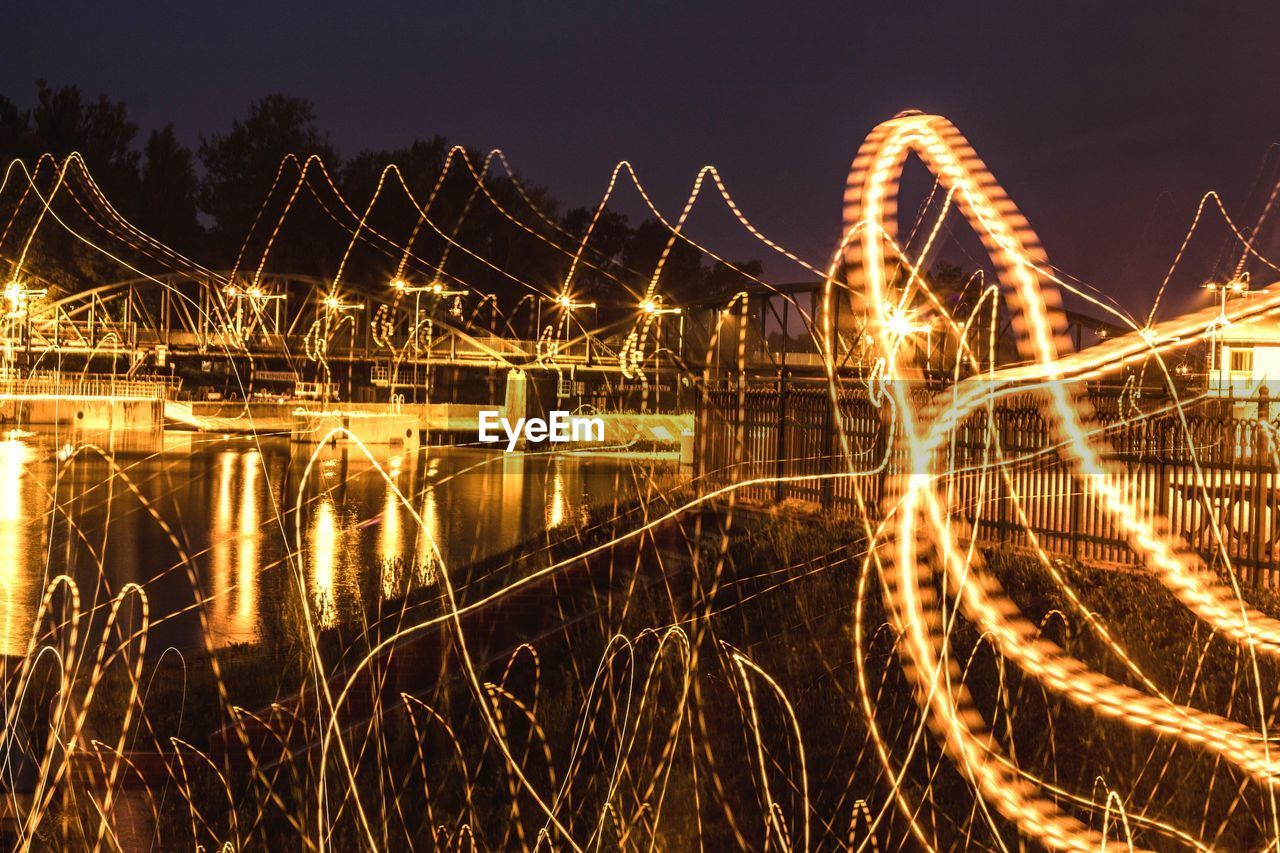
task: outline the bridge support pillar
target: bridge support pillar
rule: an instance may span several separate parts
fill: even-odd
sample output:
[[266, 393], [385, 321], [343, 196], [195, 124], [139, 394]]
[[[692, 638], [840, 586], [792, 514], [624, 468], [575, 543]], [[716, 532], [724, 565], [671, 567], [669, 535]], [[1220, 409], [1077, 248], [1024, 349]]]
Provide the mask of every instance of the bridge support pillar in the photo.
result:
[[528, 412], [528, 378], [525, 372], [517, 369], [511, 369], [507, 374], [503, 416], [514, 424], [516, 419], [526, 417]]

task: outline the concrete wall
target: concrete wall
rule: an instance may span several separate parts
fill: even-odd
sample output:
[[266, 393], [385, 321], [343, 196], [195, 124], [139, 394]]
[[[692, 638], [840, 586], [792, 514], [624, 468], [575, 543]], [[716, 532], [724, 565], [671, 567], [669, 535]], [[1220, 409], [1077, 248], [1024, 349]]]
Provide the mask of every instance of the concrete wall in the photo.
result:
[[12, 396], [0, 396], [0, 424], [11, 429], [29, 426], [55, 426], [88, 431], [162, 431], [164, 424], [163, 401], [151, 399], [123, 399], [104, 397], [60, 397], [47, 398]]
[[[317, 443], [323, 441], [335, 430], [341, 428], [347, 430], [366, 445], [395, 445], [410, 449], [416, 449], [420, 443], [419, 421], [416, 415], [352, 412], [295, 412], [293, 421], [292, 440], [301, 443]], [[331, 441], [344, 441], [348, 438], [344, 432], [330, 437]]]
[[694, 423], [693, 414], [605, 413], [597, 416], [602, 418], [605, 428], [605, 441], [610, 444], [624, 444], [634, 439], [646, 442], [654, 442], [675, 448], [680, 446], [683, 433], [693, 433]]

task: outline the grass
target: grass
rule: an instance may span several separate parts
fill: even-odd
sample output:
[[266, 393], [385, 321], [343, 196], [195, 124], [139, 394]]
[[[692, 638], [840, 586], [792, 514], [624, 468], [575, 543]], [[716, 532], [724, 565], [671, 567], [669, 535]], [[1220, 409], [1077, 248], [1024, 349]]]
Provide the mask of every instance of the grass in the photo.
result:
[[[792, 717], [802, 736], [814, 847], [830, 848], [866, 834], [866, 815], [885, 812], [874, 833], [880, 848], [913, 847], [905, 819], [888, 803], [888, 786], [859, 697], [853, 623], [864, 546], [854, 525], [813, 516], [736, 511], [726, 526], [723, 514], [672, 525], [555, 576], [536, 606], [552, 608], [556, 629], [529, 639], [534, 647], [479, 664], [508, 741], [532, 783], [544, 791], [564, 790], [564, 818], [582, 839], [599, 827], [602, 846], [645, 846], [651, 834], [664, 849], [727, 849], [764, 843], [757, 733], [773, 798], [794, 840], [803, 811]], [[960, 619], [951, 646], [978, 707], [1023, 770], [1084, 796], [1117, 791], [1128, 814], [1151, 813], [1217, 846], [1240, 850], [1265, 844], [1266, 800], [1223, 763], [1071, 705], [1002, 663], [974, 626]], [[388, 693], [374, 688], [369, 700], [384, 713], [373, 727], [359, 727], [349, 743], [359, 754], [352, 789], [381, 820], [379, 844], [434, 846], [435, 832], [458, 833], [465, 824], [485, 850], [529, 846], [545, 822], [495, 749], [475, 695], [447, 642]], [[1255, 730], [1261, 722], [1255, 696], [1276, 697], [1280, 673], [1270, 661], [1255, 662], [1203, 628], [1152, 577], [1057, 563], [1059, 574], [1149, 677], [1179, 702], [1222, 712]], [[909, 802], [925, 804], [928, 830], [942, 849], [1010, 843], [1014, 832], [1000, 818], [980, 818], [969, 784], [928, 734], [915, 738], [922, 721], [873, 580], [865, 606], [867, 641], [862, 657], [875, 709], [874, 722], [897, 762], [908, 762], [901, 789]], [[1137, 683], [1042, 565], [1026, 555], [991, 551], [987, 565], [1025, 616], [1068, 653], [1120, 682]], [[618, 513], [600, 509], [587, 523], [460, 571], [454, 577], [466, 601], [501, 589], [514, 579], [609, 541], [657, 510], [636, 504]], [[154, 731], [198, 738], [223, 722], [209, 666], [168, 656], [158, 663], [145, 707]], [[255, 708], [296, 690], [307, 676], [306, 648], [283, 626], [268, 644], [232, 647], [218, 653], [225, 683], [236, 703]], [[441, 611], [436, 593], [427, 589], [387, 602], [375, 594], [361, 619], [323, 633], [323, 657], [340, 667], [400, 626]], [[243, 773], [233, 778], [242, 826], [265, 814], [256, 833], [293, 831]], [[299, 758], [278, 781], [283, 802], [308, 821], [315, 764]], [[122, 710], [128, 687], [116, 671], [105, 683], [93, 724], [106, 730]], [[779, 686], [780, 694], [753, 677], [756, 730], [734, 653], [746, 657]], [[414, 686], [418, 697], [450, 724], [448, 732], [423, 710], [411, 721], [396, 691]], [[363, 836], [347, 808], [334, 819], [334, 844], [358, 844]], [[163, 824], [182, 837], [186, 805], [171, 797]], [[1267, 613], [1280, 613], [1275, 594], [1250, 591], [1251, 601]], [[213, 792], [205, 806], [213, 826], [229, 819]], [[1136, 827], [1135, 843], [1164, 847], [1168, 839]], [[615, 778], [613, 759], [626, 747], [626, 772]], [[517, 623], [497, 621], [483, 630], [515, 633]], [[1099, 828], [1101, 814], [1077, 809], [1074, 813]], [[414, 811], [394, 808], [399, 796], [418, 803]], [[375, 684], [392, 670], [380, 663], [372, 668]], [[677, 715], [687, 678], [687, 714]], [[292, 625], [297, 614], [281, 613], [280, 626]], [[662, 645], [671, 630], [683, 639]]]

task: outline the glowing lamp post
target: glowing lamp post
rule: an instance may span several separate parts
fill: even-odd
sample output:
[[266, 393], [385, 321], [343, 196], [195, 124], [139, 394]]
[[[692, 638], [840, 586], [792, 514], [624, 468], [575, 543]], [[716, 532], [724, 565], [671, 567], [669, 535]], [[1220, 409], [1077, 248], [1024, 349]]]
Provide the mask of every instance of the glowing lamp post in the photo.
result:
[[570, 311], [583, 308], [591, 308], [593, 309], [597, 307], [597, 303], [593, 302], [580, 302], [572, 300], [567, 294], [562, 294], [556, 298], [556, 303], [566, 311]]
[[[598, 307], [596, 302], [575, 301], [568, 293], [561, 292], [554, 300], [555, 304], [564, 312], [565, 321], [564, 326], [565, 338], [567, 342], [569, 321], [574, 311], [589, 308], [596, 311]], [[586, 362], [590, 364], [591, 358], [590, 336], [579, 320], [579, 326], [585, 332], [586, 348]]]
[[1225, 330], [1228, 324], [1225, 314], [1227, 299], [1244, 296], [1249, 290], [1249, 274], [1245, 273], [1224, 283], [1209, 281], [1203, 287], [1213, 297], [1218, 298], [1220, 311], [1217, 323], [1217, 334], [1210, 338], [1209, 371], [1210, 375], [1216, 377], [1217, 390], [1220, 394], [1225, 381], [1230, 392], [1230, 365], [1220, 362], [1225, 362], [1227, 351], [1225, 337]]
[[434, 331], [434, 310], [439, 299], [443, 297], [459, 297], [466, 294], [466, 290], [458, 290], [446, 289], [441, 282], [435, 281], [427, 285], [415, 286], [399, 276], [390, 282], [391, 288], [401, 294], [414, 294], [414, 312], [411, 334], [414, 356], [414, 382], [415, 402], [417, 394], [417, 372], [421, 357], [419, 338], [421, 307], [420, 302], [422, 293], [429, 294], [432, 300], [431, 311], [426, 320], [428, 331], [428, 350], [432, 346]]
[[[654, 318], [659, 323], [661, 317], [669, 315], [680, 316], [677, 334], [677, 343], [678, 359], [683, 359], [684, 339], [684, 315], [681, 307], [664, 307], [659, 299], [646, 298], [640, 302], [640, 311], [645, 317]], [[673, 380], [673, 385], [677, 393], [676, 401], [679, 406], [679, 383]], [[659, 337], [657, 346], [661, 347], [661, 327], [659, 324]], [[655, 405], [659, 404], [660, 398], [655, 394]]]
[[[323, 349], [326, 378], [323, 390], [322, 403], [328, 405], [331, 388], [330, 374], [327, 359], [328, 341], [334, 329], [335, 321], [333, 317], [338, 316], [335, 322], [339, 324], [352, 315], [347, 313], [362, 310], [365, 306], [359, 303], [346, 302], [339, 298], [336, 294], [331, 292], [324, 299], [322, 303], [325, 310], [324, 319]], [[347, 378], [350, 379], [350, 371]]]
[[678, 346], [682, 357], [683, 353], [683, 342], [684, 320], [682, 308], [678, 307], [663, 307], [659, 301], [651, 299], [641, 301], [640, 307], [642, 314], [651, 317], [660, 317], [668, 315], [676, 315], [680, 316], [678, 336]]
[[11, 281], [5, 288], [4, 294], [9, 306], [8, 316], [12, 318], [19, 318], [27, 315], [27, 304], [30, 299], [44, 297], [47, 293], [47, 289], [42, 288], [38, 289], [26, 288], [16, 281]]
[[[255, 316], [259, 314], [265, 302], [282, 300], [286, 297], [281, 293], [269, 293], [256, 283], [244, 289], [234, 284], [229, 284], [222, 290], [229, 300], [234, 300], [236, 304], [235, 323], [235, 331], [237, 340], [242, 341], [244, 337], [243, 321], [244, 311], [244, 302], [248, 302]], [[278, 331], [279, 319], [277, 314], [274, 324]]]
[[[28, 304], [31, 299], [43, 297], [47, 292], [46, 288], [35, 289], [26, 287], [16, 280], [11, 280], [4, 289], [4, 297], [8, 307], [4, 318], [9, 321], [6, 325], [4, 342], [5, 358], [5, 373], [11, 372], [15, 356], [15, 335], [18, 343], [21, 343], [23, 327], [27, 325], [28, 315]], [[27, 338], [28, 347], [30, 342], [28, 333]]]
[[914, 310], [892, 306], [884, 313], [883, 330], [889, 339], [887, 343], [892, 350], [896, 351], [901, 342], [922, 334], [926, 335], [925, 346], [926, 350], [924, 368], [926, 372], [931, 369], [932, 355], [932, 333], [936, 325], [936, 319], [921, 321]]

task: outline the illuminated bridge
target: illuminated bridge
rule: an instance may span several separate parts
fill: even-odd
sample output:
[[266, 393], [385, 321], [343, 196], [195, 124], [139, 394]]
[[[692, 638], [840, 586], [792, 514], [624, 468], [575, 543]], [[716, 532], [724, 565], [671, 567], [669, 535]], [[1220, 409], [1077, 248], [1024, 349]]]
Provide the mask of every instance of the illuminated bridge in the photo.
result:
[[401, 395], [424, 397], [433, 385], [453, 396], [491, 396], [507, 370], [524, 371], [554, 384], [559, 398], [642, 389], [676, 388], [669, 376], [684, 347], [684, 317], [645, 324], [638, 370], [624, 371], [622, 354], [637, 324], [634, 313], [596, 327], [602, 313], [548, 298], [524, 297], [504, 315], [494, 298], [443, 290], [441, 286], [408, 287], [403, 281], [376, 291], [348, 289], [337, 298], [329, 280], [311, 276], [271, 275], [240, 285], [231, 273], [211, 273], [205, 277], [177, 274], [132, 279], [94, 287], [67, 296], [10, 288], [5, 294], [10, 310], [3, 318], [4, 376], [24, 388], [42, 377], [69, 377], [79, 373], [182, 385], [202, 393], [227, 397], [314, 395], [369, 401]]

